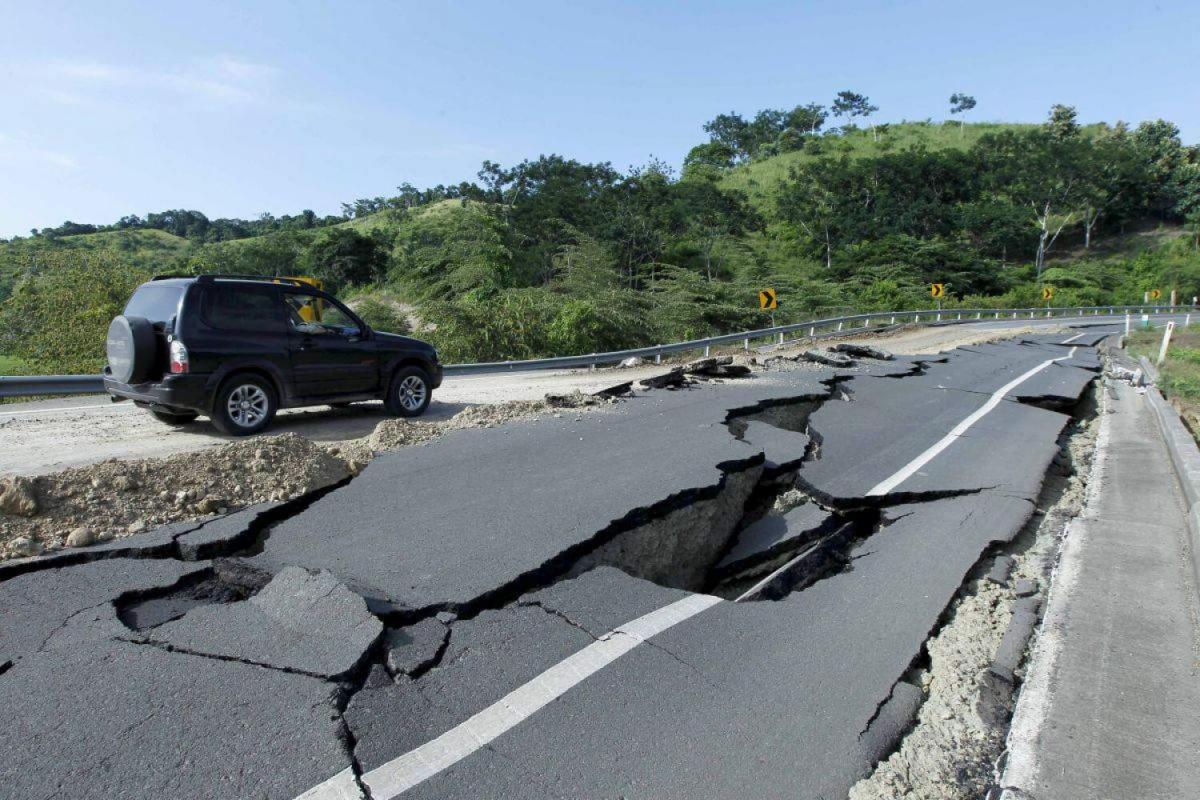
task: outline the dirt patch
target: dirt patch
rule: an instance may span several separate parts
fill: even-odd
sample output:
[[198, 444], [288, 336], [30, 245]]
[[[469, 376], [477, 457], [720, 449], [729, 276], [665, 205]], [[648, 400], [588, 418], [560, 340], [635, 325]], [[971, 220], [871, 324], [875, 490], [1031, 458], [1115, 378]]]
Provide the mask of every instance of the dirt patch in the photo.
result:
[[928, 662], [905, 678], [926, 692], [916, 724], [896, 751], [850, 791], [849, 800], [964, 800], [983, 797], [994, 780], [994, 765], [1003, 751], [1011, 705], [996, 706], [985, 676], [1011, 618], [1016, 595], [1014, 587], [1018, 579], [1036, 579], [1043, 593], [1068, 520], [1081, 513], [1099, 425], [1098, 417], [1076, 421], [1048, 474], [1034, 516], [1012, 544], [1002, 551], [1014, 558], [1015, 566], [1007, 585], [994, 584], [984, 576], [993, 559], [986, 558], [949, 610], [947, 622], [926, 645]]
[[333, 484], [351, 475], [345, 462], [294, 433], [240, 441], [198, 452], [153, 459], [130, 461], [113, 460], [27, 480], [36, 499], [36, 510], [33, 514], [0, 516], [0, 545], [9, 558], [64, 546], [69, 536], [72, 544], [83, 544], [143, 531], [169, 522], [201, 517], [261, 501], [289, 499]]
[[521, 401], [468, 408], [443, 423], [395, 418], [382, 420], [366, 437], [330, 443], [315, 443], [294, 433], [243, 440], [190, 453], [140, 460], [112, 460], [38, 477], [16, 476], [0, 480], [0, 559], [21, 557], [68, 546], [79, 546], [138, 533], [168, 523], [202, 518], [270, 500], [288, 500], [337, 483], [363, 470], [377, 452], [426, 443], [453, 429], [488, 427], [546, 414], [577, 413], [616, 402], [576, 392], [535, 401]]

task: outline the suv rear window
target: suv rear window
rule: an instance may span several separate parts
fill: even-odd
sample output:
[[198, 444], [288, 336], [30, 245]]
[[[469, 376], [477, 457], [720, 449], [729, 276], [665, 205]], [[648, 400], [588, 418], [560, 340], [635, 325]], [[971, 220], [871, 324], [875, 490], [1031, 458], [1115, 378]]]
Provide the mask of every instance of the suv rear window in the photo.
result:
[[284, 332], [285, 328], [279, 295], [275, 289], [267, 287], [220, 285], [205, 286], [200, 315], [208, 325], [223, 330], [265, 332]]
[[123, 312], [126, 317], [142, 317], [155, 324], [165, 324], [177, 315], [180, 300], [186, 287], [178, 285], [146, 284], [138, 288], [128, 302]]

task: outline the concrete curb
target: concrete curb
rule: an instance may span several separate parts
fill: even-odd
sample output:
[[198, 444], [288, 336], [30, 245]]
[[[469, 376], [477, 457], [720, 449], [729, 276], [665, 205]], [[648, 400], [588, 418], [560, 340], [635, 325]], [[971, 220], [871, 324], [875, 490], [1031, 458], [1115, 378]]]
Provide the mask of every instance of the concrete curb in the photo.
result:
[[[1146, 388], [1145, 396], [1153, 409], [1169, 453], [1173, 467], [1188, 505], [1187, 522], [1189, 543], [1193, 570], [1198, 586], [1200, 586], [1200, 448], [1175, 409], [1163, 396], [1154, 384]], [[1158, 371], [1144, 355], [1139, 360], [1148, 377], [1153, 381], [1158, 381]]]

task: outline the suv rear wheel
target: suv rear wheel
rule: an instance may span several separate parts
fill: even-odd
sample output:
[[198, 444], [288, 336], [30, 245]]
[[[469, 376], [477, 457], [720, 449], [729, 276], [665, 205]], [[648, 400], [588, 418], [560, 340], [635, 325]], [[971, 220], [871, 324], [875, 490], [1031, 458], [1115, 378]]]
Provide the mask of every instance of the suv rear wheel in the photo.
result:
[[278, 401], [274, 387], [268, 380], [255, 374], [246, 373], [232, 376], [223, 383], [215, 395], [212, 416], [213, 425], [223, 433], [233, 436], [249, 435], [262, 431], [270, 424], [278, 408]]
[[174, 411], [151, 407], [148, 411], [158, 420], [166, 424], [175, 426], [187, 424], [195, 421], [198, 416], [197, 412], [185, 411]]
[[385, 402], [388, 412], [396, 416], [413, 417], [421, 415], [429, 405], [432, 393], [429, 375], [419, 367], [409, 366], [397, 370], [391, 380]]

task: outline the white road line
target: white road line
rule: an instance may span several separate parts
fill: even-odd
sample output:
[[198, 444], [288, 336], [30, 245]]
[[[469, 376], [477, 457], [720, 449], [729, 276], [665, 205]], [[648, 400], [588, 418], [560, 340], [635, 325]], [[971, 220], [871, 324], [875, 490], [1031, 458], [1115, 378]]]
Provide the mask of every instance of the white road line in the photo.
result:
[[1044, 361], [998, 389], [992, 394], [986, 403], [963, 420], [941, 439], [891, 476], [878, 484], [867, 492], [867, 496], [878, 496], [887, 494], [933, 459], [989, 412], [998, 406], [1006, 394], [1031, 377], [1055, 362], [1067, 360], [1073, 357], [1079, 347], [1073, 347], [1068, 355]]
[[757, 593], [779, 575], [789, 569], [798, 562], [808, 556], [819, 545], [815, 545], [806, 549], [801, 553], [790, 560], [780, 567], [773, 571], [764, 578], [734, 600], [734, 602], [741, 602]]
[[298, 796], [295, 800], [364, 800], [364, 796], [358, 785], [352, 768], [348, 767], [333, 777]]
[[1085, 335], [1083, 332], [1082, 332], [1065, 340], [1062, 344], [1068, 344]]
[[[654, 636], [721, 602], [721, 598], [695, 593], [617, 627], [586, 647], [568, 657], [444, 734], [364, 774], [362, 780], [375, 800], [390, 800], [470, 755], [537, 712], [584, 680]], [[313, 794], [326, 786], [343, 779], [340, 773], [296, 799], [335, 798], [337, 794]]]

